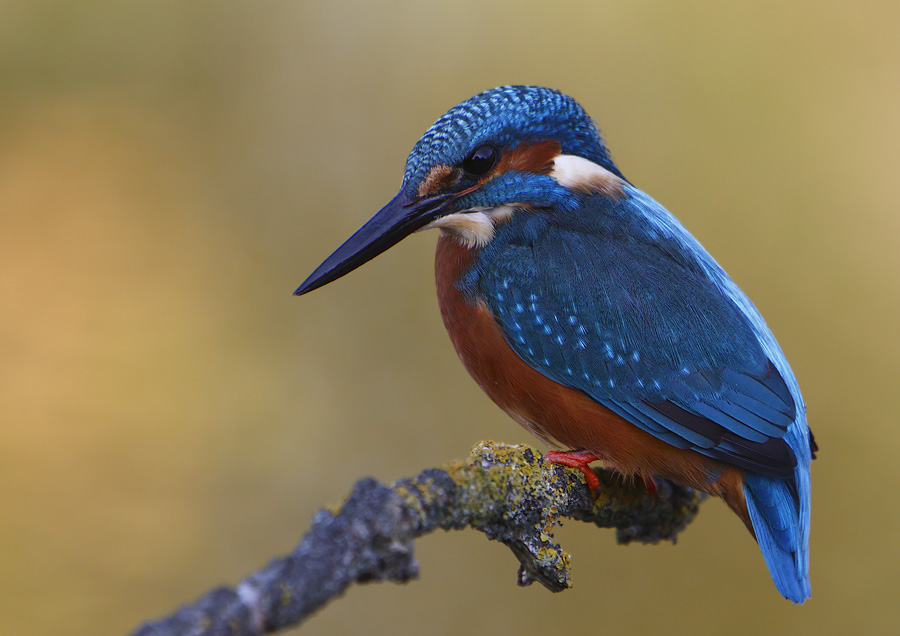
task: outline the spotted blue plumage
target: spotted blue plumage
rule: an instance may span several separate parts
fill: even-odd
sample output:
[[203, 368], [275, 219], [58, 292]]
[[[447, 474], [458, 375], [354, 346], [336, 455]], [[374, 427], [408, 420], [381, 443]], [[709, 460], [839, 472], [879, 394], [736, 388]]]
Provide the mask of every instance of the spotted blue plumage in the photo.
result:
[[555, 381], [578, 390], [667, 443], [731, 463], [749, 471], [744, 491], [761, 546], [780, 592], [798, 603], [810, 593], [807, 572], [809, 438], [803, 405], [793, 375], [758, 311], [711, 257], [671, 214], [641, 191], [626, 185], [622, 200], [569, 193], [576, 212], [545, 208], [517, 214], [478, 255], [472, 268], [460, 282], [460, 288], [485, 300], [513, 350], [534, 368]]
[[556, 381], [579, 390], [672, 445], [693, 450], [769, 476], [789, 477], [797, 459], [783, 437], [797, 412], [790, 391], [761, 346], [751, 321], [706, 272], [702, 261], [641, 219], [643, 201], [632, 188], [621, 202], [601, 196], [571, 198], [581, 204], [576, 213], [540, 210], [516, 216], [481, 253], [462, 286], [477, 286], [517, 353], [535, 368]]

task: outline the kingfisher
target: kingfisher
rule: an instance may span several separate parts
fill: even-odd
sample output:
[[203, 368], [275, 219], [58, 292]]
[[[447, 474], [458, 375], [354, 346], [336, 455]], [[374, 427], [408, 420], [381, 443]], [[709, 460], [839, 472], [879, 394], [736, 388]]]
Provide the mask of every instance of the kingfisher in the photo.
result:
[[658, 476], [722, 498], [756, 538], [778, 592], [796, 604], [809, 599], [810, 463], [818, 449], [806, 422], [806, 408], [792, 369], [758, 310], [712, 257], [669, 211], [626, 179], [613, 161], [594, 121], [575, 100], [553, 89], [531, 86], [505, 86], [483, 92], [455, 106], [433, 124], [410, 152], [399, 193], [324, 261], [294, 292], [300, 296], [338, 279], [419, 230], [439, 229], [435, 262], [437, 295], [444, 324], [464, 366], [487, 395], [518, 423], [556, 450], [546, 454], [550, 461], [579, 468], [593, 488], [598, 480], [587, 464], [598, 461], [624, 475], [644, 480], [652, 494]]

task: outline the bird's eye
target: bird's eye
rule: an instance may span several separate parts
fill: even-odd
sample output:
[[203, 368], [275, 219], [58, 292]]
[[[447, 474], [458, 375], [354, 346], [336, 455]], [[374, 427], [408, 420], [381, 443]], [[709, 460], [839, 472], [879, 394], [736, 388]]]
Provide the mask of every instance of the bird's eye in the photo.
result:
[[493, 168], [497, 161], [498, 153], [493, 147], [487, 145], [476, 148], [460, 165], [464, 171], [472, 175], [479, 176], [485, 174]]

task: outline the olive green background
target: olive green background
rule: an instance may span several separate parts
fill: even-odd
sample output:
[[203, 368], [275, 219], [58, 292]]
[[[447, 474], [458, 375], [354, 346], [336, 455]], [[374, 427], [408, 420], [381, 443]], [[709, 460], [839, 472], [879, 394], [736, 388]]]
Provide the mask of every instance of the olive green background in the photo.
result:
[[447, 108], [479, 91], [509, 82], [548, 85], [572, 94], [597, 119], [623, 173], [671, 209], [754, 299], [779, 339], [800, 381], [821, 452], [813, 471], [812, 600], [799, 608], [780, 598], [749, 535], [721, 502], [711, 500], [677, 545], [617, 547], [611, 534], [570, 521], [556, 535], [573, 554], [575, 588], [563, 594], [515, 587], [515, 558], [473, 531], [430, 535], [416, 545], [423, 575], [417, 583], [355, 587], [306, 623], [305, 633], [897, 634], [900, 630], [898, 406], [900, 62], [900, 3], [890, 2], [458, 2], [6, 1], [0, 11], [0, 634], [121, 634], [220, 583], [232, 583], [295, 546], [317, 508], [340, 500], [357, 478], [371, 474], [387, 482], [463, 455], [480, 439], [535, 442], [484, 397], [459, 364], [440, 323], [432, 283], [434, 233], [418, 234], [339, 282], [299, 299], [290, 293], [341, 241], [397, 192], [407, 151]]

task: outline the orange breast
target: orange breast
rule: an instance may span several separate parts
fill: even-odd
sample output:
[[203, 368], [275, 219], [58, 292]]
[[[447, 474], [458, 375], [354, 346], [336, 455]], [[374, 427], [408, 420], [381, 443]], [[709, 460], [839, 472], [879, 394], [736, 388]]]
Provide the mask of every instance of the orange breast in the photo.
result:
[[743, 474], [740, 470], [692, 451], [673, 447], [635, 426], [580, 392], [549, 379], [521, 359], [508, 344], [485, 302], [477, 298], [467, 298], [454, 284], [472, 263], [476, 250], [462, 246], [449, 235], [442, 235], [438, 242], [436, 257], [436, 285], [442, 317], [453, 344], [466, 369], [493, 401], [518, 422], [546, 442], [573, 449], [587, 449], [602, 455], [622, 473], [651, 477], [658, 475], [725, 498], [731, 507], [749, 524], [742, 488]]

